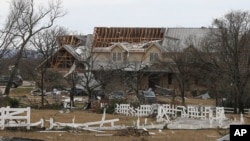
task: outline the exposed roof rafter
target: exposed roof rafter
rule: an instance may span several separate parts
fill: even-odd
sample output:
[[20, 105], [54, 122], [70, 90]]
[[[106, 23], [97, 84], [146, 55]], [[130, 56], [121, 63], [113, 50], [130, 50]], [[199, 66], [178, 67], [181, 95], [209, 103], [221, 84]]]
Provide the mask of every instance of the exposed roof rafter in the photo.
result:
[[137, 27], [133, 28], [127, 27], [95, 27], [94, 32], [93, 48], [94, 47], [107, 47], [112, 45], [112, 43], [122, 43], [120, 42], [134, 43], [147, 42], [157, 40], [163, 40], [165, 31], [167, 29], [163, 28], [142, 28]]

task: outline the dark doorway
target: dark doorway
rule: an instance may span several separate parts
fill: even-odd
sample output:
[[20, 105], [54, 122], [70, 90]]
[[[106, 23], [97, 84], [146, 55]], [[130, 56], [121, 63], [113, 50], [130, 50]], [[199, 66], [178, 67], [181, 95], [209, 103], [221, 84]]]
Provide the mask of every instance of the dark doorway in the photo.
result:
[[160, 82], [160, 79], [159, 74], [153, 73], [151, 74], [149, 74], [149, 76], [148, 80], [149, 80], [148, 84], [149, 88], [152, 88], [152, 90], [155, 90], [156, 87], [154, 86], [157, 85], [159, 86]]

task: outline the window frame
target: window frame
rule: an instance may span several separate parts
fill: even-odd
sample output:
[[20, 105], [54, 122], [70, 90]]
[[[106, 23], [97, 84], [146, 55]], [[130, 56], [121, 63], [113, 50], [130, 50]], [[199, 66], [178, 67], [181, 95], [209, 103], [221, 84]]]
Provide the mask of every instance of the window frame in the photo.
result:
[[112, 52], [112, 61], [117, 62], [122, 62], [123, 58], [122, 60], [122, 53], [120, 52]]

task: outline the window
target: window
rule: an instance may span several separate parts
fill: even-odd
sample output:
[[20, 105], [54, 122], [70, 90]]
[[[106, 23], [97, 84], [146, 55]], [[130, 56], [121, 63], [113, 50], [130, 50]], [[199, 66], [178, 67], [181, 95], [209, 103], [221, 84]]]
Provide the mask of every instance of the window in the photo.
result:
[[158, 59], [158, 53], [150, 53], [150, 62], [155, 61]]
[[115, 62], [119, 62], [122, 61], [122, 54], [119, 52], [113, 52], [112, 56], [113, 58], [111, 59]]

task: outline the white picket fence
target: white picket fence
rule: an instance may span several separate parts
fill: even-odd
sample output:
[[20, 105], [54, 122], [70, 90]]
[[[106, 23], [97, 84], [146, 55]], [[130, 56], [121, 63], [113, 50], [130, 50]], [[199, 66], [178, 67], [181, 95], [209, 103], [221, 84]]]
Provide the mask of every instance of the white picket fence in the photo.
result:
[[140, 117], [147, 116], [151, 115], [154, 111], [155, 107], [154, 109], [154, 106], [150, 105], [140, 105], [139, 107], [135, 108], [132, 106], [129, 105], [131, 104], [116, 104], [115, 113], [127, 115], [125, 116], [133, 116]]
[[3, 107], [1, 108], [0, 109], [0, 127], [2, 130], [6, 127], [27, 127], [25, 128], [30, 129], [30, 107], [24, 108], [17, 108]]
[[222, 120], [226, 119], [225, 114], [224, 107], [214, 107], [206, 106], [190, 105], [186, 106], [188, 107], [182, 106], [176, 106], [168, 104], [162, 104], [144, 105], [140, 105], [137, 109], [129, 105], [131, 104], [117, 104], [115, 110], [115, 112], [119, 114], [123, 114], [127, 116], [131, 116], [142, 117], [148, 116], [156, 112], [157, 116], [156, 117], [159, 122], [165, 121], [169, 121], [169, 116], [174, 117], [180, 116], [180, 117], [200, 119], [220, 120]]

